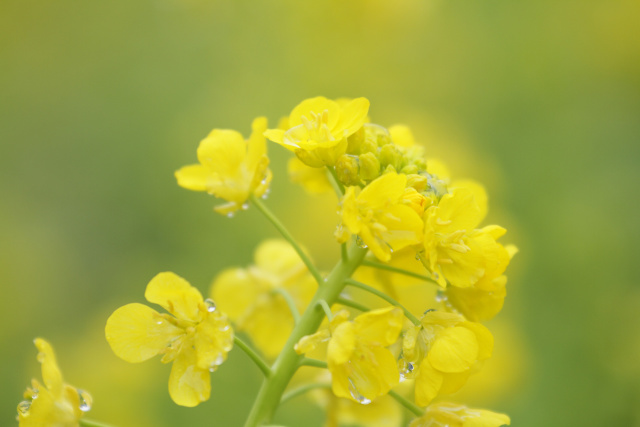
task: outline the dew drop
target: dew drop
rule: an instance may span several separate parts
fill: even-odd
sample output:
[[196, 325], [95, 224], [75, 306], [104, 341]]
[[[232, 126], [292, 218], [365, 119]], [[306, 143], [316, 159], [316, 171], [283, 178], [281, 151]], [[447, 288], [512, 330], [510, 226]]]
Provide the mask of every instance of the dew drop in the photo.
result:
[[235, 214], [234, 212], [229, 212], [226, 214], [227, 218], [233, 218]]
[[366, 249], [368, 247], [364, 242], [360, 236], [356, 236], [356, 244], [361, 248]]
[[261, 197], [262, 199], [266, 200], [268, 198], [270, 191], [270, 189], [267, 189]]
[[204, 302], [207, 308], [207, 311], [211, 313], [212, 312], [216, 311], [216, 306], [215, 302], [211, 299], [206, 299]]
[[246, 203], [246, 202], [242, 205], [242, 209], [245, 210], [247, 210], [249, 207], [249, 203]]
[[89, 411], [91, 409], [93, 401], [91, 395], [87, 392], [83, 390], [79, 389], [76, 391], [78, 392], [79, 402], [79, 407], [80, 411], [85, 412]]
[[359, 403], [363, 405], [367, 405], [372, 402], [371, 401], [371, 400], [363, 396], [357, 389], [357, 388], [351, 379], [352, 378], [348, 378], [349, 384], [349, 391], [352, 397]]
[[19, 403], [17, 409], [19, 413], [23, 416], [27, 416], [31, 405], [31, 401], [26, 400]]
[[224, 361], [225, 359], [222, 353], [221, 352], [211, 364], [210, 363], [209, 370], [210, 372], [214, 372]]
[[410, 374], [414, 371], [414, 367], [413, 363], [409, 362], [407, 362], [403, 360], [401, 364], [400, 375], [400, 382], [402, 382], [409, 378]]
[[436, 302], [443, 303], [443, 302], [447, 302], [448, 299], [446, 294], [441, 290], [438, 290], [435, 297]]

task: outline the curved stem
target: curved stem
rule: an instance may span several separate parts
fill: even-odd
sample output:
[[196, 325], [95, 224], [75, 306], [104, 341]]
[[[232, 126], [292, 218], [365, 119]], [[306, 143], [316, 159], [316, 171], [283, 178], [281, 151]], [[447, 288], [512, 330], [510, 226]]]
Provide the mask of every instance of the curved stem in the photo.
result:
[[311, 358], [305, 357], [300, 361], [300, 366], [307, 366], [311, 367], [324, 368], [324, 369], [328, 368], [327, 362]]
[[300, 314], [298, 310], [294, 300], [290, 293], [283, 288], [276, 288], [271, 292], [279, 294], [284, 298], [287, 305], [294, 319], [294, 324], [298, 323], [300, 318]]
[[280, 406], [281, 405], [290, 400], [311, 390], [321, 388], [331, 389], [331, 384], [327, 383], [313, 383], [311, 384], [307, 384], [294, 389], [284, 394], [280, 402]]
[[416, 415], [420, 416], [424, 415], [424, 410], [412, 402], [408, 400], [391, 389], [388, 394], [392, 397], [399, 403]]
[[345, 189], [343, 185], [338, 178], [334, 168], [330, 166], [327, 166], [330, 176], [330, 181], [336, 193], [336, 194], [339, 198], [343, 196], [345, 192]]
[[234, 343], [247, 354], [263, 373], [266, 378], [269, 378], [272, 374], [272, 370], [268, 365], [252, 348], [236, 335], [234, 335]]
[[267, 207], [260, 199], [252, 195], [249, 199], [275, 227], [287, 241], [291, 244], [298, 254], [318, 284], [321, 285], [324, 281], [321, 274], [308, 256], [303, 250], [287, 229]]
[[87, 427], [110, 427], [109, 425], [91, 420], [85, 419], [84, 418], [79, 420], [79, 422], [80, 426]]
[[325, 300], [319, 300], [317, 304], [321, 307], [325, 314], [325, 315], [330, 322], [333, 318], [333, 314], [329, 305]]
[[256, 427], [270, 422], [287, 385], [299, 367], [299, 362], [304, 358], [295, 352], [294, 346], [302, 337], [314, 333], [318, 329], [324, 317], [324, 311], [317, 309], [318, 301], [323, 300], [330, 304], [336, 301], [345, 285], [345, 279], [351, 276], [362, 261], [368, 251], [355, 245], [350, 248], [347, 262], [339, 261], [326, 279], [324, 285], [319, 287], [308, 307], [302, 315], [272, 367], [272, 376], [265, 379], [247, 419], [244, 427]]
[[346, 242], [341, 244], [341, 257], [344, 263], [348, 261], [348, 247]]
[[407, 309], [394, 299], [382, 292], [370, 286], [352, 279], [346, 279], [345, 281], [348, 285], [356, 287], [364, 290], [375, 295], [388, 302], [389, 304], [400, 307], [404, 312], [405, 316], [413, 323], [416, 325], [420, 325], [420, 320], [416, 317]]
[[435, 280], [429, 277], [430, 276], [423, 275], [399, 268], [378, 262], [374, 261], [366, 260], [361, 265], [370, 267], [397, 273], [418, 279], [438, 284]]
[[336, 302], [345, 306], [353, 308], [363, 312], [367, 312], [371, 310], [367, 307], [352, 300], [343, 297], [339, 297], [336, 301]]

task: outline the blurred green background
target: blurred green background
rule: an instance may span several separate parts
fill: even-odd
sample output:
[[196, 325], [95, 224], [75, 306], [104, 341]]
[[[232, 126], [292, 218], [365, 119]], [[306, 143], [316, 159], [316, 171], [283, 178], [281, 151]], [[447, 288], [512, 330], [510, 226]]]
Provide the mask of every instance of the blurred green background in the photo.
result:
[[[431, 155], [445, 159], [457, 176], [483, 180], [491, 197], [491, 220], [510, 229], [503, 241], [516, 243], [521, 251], [510, 266], [509, 296], [494, 329], [501, 361], [493, 364], [497, 376], [468, 385], [477, 390], [464, 401], [511, 414], [515, 426], [640, 426], [640, 297], [638, 265], [640, 148], [640, 3], [636, 0], [542, 0], [532, 1], [406, 0], [298, 1], [112, 0], [108, 2], [1, 0], [0, 9], [0, 277], [3, 304], [0, 313], [0, 417], [2, 425], [14, 425], [15, 409], [31, 377], [41, 377], [32, 338], [42, 335], [54, 344], [66, 381], [91, 391], [95, 402], [90, 417], [119, 426], [240, 426], [259, 386], [259, 372], [238, 349], [212, 378], [212, 399], [192, 410], [173, 405], [167, 393], [168, 367], [155, 360], [134, 366], [114, 357], [104, 339], [103, 324], [114, 309], [129, 302], [143, 302], [144, 286], [158, 271], [175, 271], [206, 293], [213, 276], [227, 266], [251, 263], [253, 249], [262, 238], [277, 234], [256, 212], [248, 211], [231, 220], [213, 213], [214, 198], [180, 189], [172, 176], [175, 169], [195, 161], [196, 144], [214, 127], [239, 129], [247, 136], [252, 118], [266, 114], [273, 125], [302, 99], [313, 96], [370, 98], [372, 120], [383, 125], [408, 124]], [[326, 269], [337, 257], [331, 231], [337, 220], [333, 198], [313, 199], [288, 182], [284, 169], [288, 153], [270, 144], [274, 182], [269, 204]], [[300, 400], [280, 410], [277, 421], [289, 426], [321, 426], [321, 412]]]

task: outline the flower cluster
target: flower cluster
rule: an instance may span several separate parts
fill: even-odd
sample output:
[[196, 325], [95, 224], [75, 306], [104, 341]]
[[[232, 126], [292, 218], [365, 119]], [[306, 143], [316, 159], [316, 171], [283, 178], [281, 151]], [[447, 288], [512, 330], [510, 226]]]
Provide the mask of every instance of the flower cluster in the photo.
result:
[[[265, 376], [263, 384], [244, 427], [256, 427], [270, 423], [279, 404], [311, 390], [320, 406], [327, 410], [327, 426], [350, 425], [400, 427], [497, 427], [511, 423], [506, 415], [442, 401], [442, 397], [459, 391], [492, 355], [494, 336], [482, 323], [499, 314], [506, 296], [506, 269], [517, 249], [498, 241], [507, 231], [498, 225], [481, 225], [488, 211], [488, 198], [483, 186], [472, 181], [451, 179], [444, 165], [431, 160], [404, 124], [387, 128], [371, 122], [367, 98], [331, 100], [321, 96], [302, 101], [275, 129], [268, 129], [265, 117], [254, 119], [248, 141], [235, 130], [215, 129], [197, 147], [198, 164], [186, 166], [174, 173], [180, 187], [206, 192], [225, 201], [214, 210], [229, 217], [253, 205], [280, 232], [282, 239], [269, 239], [257, 246], [252, 266], [227, 268], [215, 275], [208, 300], [184, 279], [171, 272], [160, 273], [147, 284], [144, 298], [166, 310], [165, 314], [137, 302], [117, 308], [106, 322], [105, 336], [114, 353], [127, 362], [138, 363], [161, 354], [161, 363], [172, 363], [168, 392], [176, 404], [193, 408], [211, 396], [210, 374], [224, 362], [234, 345], [244, 351]], [[338, 216], [334, 237], [341, 246], [341, 257], [327, 274], [319, 269], [310, 255], [265, 204], [272, 178], [267, 151], [267, 139], [294, 153], [287, 166], [290, 179], [313, 194], [335, 191]], [[36, 340], [42, 362], [44, 386], [34, 381], [19, 409], [20, 426], [76, 426], [89, 395], [63, 383], [50, 346], [44, 340]], [[305, 374], [304, 366], [322, 369], [320, 375]], [[412, 419], [402, 415], [408, 408]], [[302, 381], [301, 387], [286, 387]]]

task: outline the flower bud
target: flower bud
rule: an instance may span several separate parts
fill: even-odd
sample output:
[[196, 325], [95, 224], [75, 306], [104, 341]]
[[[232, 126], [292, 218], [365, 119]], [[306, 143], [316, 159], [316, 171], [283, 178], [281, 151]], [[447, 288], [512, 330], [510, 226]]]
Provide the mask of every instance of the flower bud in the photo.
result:
[[401, 159], [401, 154], [395, 146], [391, 144], [388, 144], [381, 147], [379, 155], [379, 161], [383, 168], [389, 165], [393, 166], [393, 168], [397, 170], [399, 166]]
[[357, 185], [360, 183], [358, 158], [356, 156], [344, 154], [338, 158], [335, 166], [335, 170], [338, 178], [343, 184], [349, 186], [353, 185]]
[[376, 178], [380, 175], [380, 163], [377, 157], [371, 152], [359, 155], [360, 167], [360, 178], [367, 181], [372, 180]]

